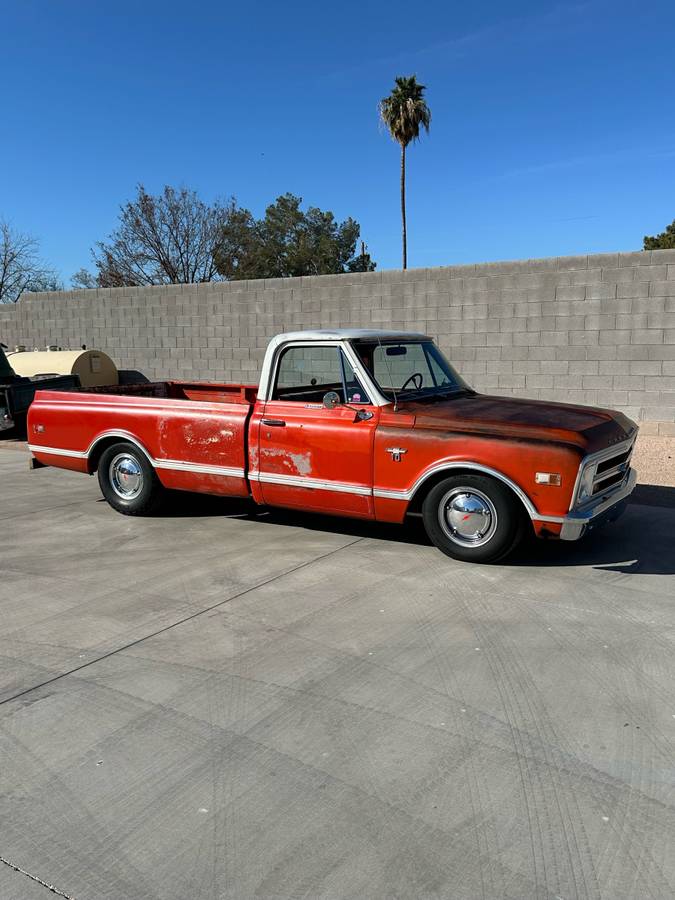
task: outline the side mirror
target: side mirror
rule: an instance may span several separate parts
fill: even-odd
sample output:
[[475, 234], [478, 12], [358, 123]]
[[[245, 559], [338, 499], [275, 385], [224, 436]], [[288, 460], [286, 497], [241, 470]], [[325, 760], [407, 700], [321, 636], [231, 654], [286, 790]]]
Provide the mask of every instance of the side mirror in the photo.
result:
[[323, 404], [324, 408], [332, 410], [337, 407], [341, 403], [340, 398], [337, 392], [333, 391], [329, 391], [324, 395], [323, 400]]

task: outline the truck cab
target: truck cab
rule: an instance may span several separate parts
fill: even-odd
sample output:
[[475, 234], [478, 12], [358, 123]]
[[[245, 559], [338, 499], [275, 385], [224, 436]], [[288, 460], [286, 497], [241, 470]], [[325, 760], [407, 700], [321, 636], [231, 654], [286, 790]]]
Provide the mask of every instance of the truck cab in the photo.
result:
[[452, 556], [470, 559], [491, 558], [502, 533], [510, 535], [503, 545], [509, 552], [531, 526], [539, 537], [573, 540], [605, 520], [618, 515], [636, 480], [629, 463], [638, 427], [621, 413], [565, 404], [480, 395], [461, 378], [430, 337], [423, 334], [350, 329], [280, 335], [271, 342], [263, 366], [256, 413], [259, 417], [257, 469], [249, 475], [260, 484], [260, 500], [271, 505], [293, 506], [400, 523], [408, 514], [422, 514], [431, 539]]

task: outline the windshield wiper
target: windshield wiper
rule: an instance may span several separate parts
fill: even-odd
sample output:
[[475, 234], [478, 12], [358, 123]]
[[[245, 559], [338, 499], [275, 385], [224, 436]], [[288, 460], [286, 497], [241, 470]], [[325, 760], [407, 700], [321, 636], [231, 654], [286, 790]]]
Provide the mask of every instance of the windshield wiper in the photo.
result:
[[395, 396], [399, 399], [410, 399], [418, 394], [422, 397], [427, 396], [424, 392], [431, 389], [425, 388], [416, 389], [412, 388], [404, 391], [397, 391]]
[[[426, 389], [431, 393], [423, 393], [414, 398], [419, 401], [438, 402], [445, 400], [451, 397], [456, 397], [463, 394], [472, 393], [476, 393], [472, 389], [461, 387], [450, 387], [448, 386], [443, 389], [439, 388], [431, 389]], [[413, 399], [406, 395], [419, 393], [415, 391], [405, 391], [402, 399]], [[401, 393], [396, 395], [401, 399]]]
[[414, 400], [436, 402], [453, 397], [468, 393], [472, 394], [476, 392], [468, 387], [463, 387], [447, 385], [443, 386], [420, 388], [411, 388], [404, 391], [397, 391], [394, 397], [389, 389], [385, 393], [392, 401], [399, 400]]

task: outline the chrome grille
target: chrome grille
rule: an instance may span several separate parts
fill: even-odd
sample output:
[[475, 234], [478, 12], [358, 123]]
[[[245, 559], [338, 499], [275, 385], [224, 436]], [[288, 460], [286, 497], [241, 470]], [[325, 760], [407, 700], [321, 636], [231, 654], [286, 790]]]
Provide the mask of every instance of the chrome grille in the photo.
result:
[[593, 484], [592, 495], [596, 495], [622, 483], [630, 466], [630, 462], [634, 447], [634, 442], [628, 449], [616, 455], [602, 460], [597, 466]]

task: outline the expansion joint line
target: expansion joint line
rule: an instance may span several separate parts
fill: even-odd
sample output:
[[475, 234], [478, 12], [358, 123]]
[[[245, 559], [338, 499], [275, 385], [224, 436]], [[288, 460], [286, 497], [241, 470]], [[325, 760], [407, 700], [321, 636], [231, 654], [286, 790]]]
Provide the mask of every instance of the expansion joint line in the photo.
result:
[[79, 672], [92, 666], [97, 663], [137, 646], [144, 642], [167, 632], [174, 628], [200, 617], [231, 602], [281, 579], [313, 565], [339, 553], [361, 542], [364, 538], [357, 539], [277, 574], [263, 581], [245, 589], [234, 595], [171, 623], [153, 632], [114, 649], [78, 666], [54, 676], [4, 699], [0, 700], [0, 706], [10, 703], [24, 696]]
[[16, 872], [27, 877], [33, 881], [48, 889], [52, 893], [67, 900], [76, 900], [73, 896], [65, 893], [57, 888], [52, 884], [31, 873], [0, 855], [0, 862], [7, 866]]

